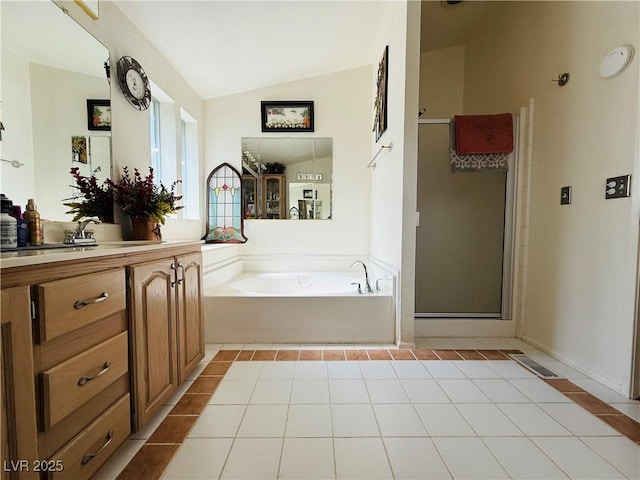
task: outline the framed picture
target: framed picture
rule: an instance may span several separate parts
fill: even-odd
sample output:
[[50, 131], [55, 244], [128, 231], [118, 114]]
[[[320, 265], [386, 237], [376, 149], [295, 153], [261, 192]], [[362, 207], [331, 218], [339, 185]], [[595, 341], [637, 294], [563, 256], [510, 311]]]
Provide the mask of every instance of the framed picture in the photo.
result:
[[87, 114], [88, 130], [111, 131], [111, 115], [110, 100], [91, 99], [87, 99]]
[[312, 189], [304, 189], [303, 192], [303, 198], [306, 199], [313, 199]]
[[375, 112], [373, 130], [375, 132], [376, 142], [378, 141], [387, 128], [387, 101], [388, 79], [388, 54], [389, 48], [387, 44], [384, 49], [382, 58], [379, 64], [377, 76], [377, 90], [374, 105]]
[[81, 163], [86, 164], [88, 163], [88, 137], [82, 136], [71, 136], [72, 150], [72, 161]]
[[314, 101], [261, 101], [261, 118], [262, 132], [314, 132]]

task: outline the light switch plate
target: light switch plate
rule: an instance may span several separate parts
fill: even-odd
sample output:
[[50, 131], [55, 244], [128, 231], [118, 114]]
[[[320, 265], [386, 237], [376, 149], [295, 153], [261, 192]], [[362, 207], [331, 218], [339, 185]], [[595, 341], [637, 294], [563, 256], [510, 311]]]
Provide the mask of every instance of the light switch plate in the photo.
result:
[[605, 198], [608, 199], [630, 197], [630, 189], [631, 175], [623, 175], [625, 176], [612, 177], [606, 179], [605, 192]]
[[571, 195], [572, 187], [570, 186], [566, 186], [561, 188], [561, 193], [560, 204], [563, 205], [567, 205], [571, 203]]

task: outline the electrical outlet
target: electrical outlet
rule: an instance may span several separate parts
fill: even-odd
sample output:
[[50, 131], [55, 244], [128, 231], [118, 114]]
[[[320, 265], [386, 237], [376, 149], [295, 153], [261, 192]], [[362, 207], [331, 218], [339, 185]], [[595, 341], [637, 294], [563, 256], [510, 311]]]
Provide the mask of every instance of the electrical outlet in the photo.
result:
[[570, 186], [566, 186], [561, 188], [561, 193], [560, 204], [563, 205], [567, 205], [571, 203], [571, 193], [572, 187]]
[[630, 187], [631, 175], [623, 175], [625, 176], [614, 177], [606, 179], [605, 194], [605, 198], [608, 199], [628, 197], [630, 196]]

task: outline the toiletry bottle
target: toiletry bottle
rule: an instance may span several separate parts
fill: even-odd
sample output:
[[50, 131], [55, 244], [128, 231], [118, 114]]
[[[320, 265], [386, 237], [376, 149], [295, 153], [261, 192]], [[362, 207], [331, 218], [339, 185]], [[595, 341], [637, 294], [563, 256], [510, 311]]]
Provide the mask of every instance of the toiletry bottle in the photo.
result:
[[10, 215], [13, 211], [13, 206], [12, 201], [3, 194], [0, 195], [0, 246], [3, 248], [17, 248], [17, 220]]
[[20, 205], [13, 205], [13, 215], [16, 219], [17, 225], [17, 247], [22, 248], [27, 246], [28, 236], [28, 228], [26, 222], [23, 217]]
[[27, 224], [28, 230], [28, 243], [35, 246], [43, 244], [40, 218], [40, 214], [36, 211], [35, 199], [28, 199], [26, 210], [24, 214], [24, 218]]

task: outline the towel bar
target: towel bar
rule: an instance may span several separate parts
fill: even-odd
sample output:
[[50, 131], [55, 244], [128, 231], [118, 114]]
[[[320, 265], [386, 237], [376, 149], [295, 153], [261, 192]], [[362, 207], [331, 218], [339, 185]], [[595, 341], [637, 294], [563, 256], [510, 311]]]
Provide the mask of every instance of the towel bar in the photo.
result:
[[393, 142], [389, 142], [391, 143], [388, 145], [381, 145], [380, 149], [378, 151], [371, 160], [367, 166], [367, 168], [375, 168], [377, 164], [376, 160], [379, 155], [381, 154], [384, 149], [389, 149], [387, 150], [391, 151], [393, 147]]

